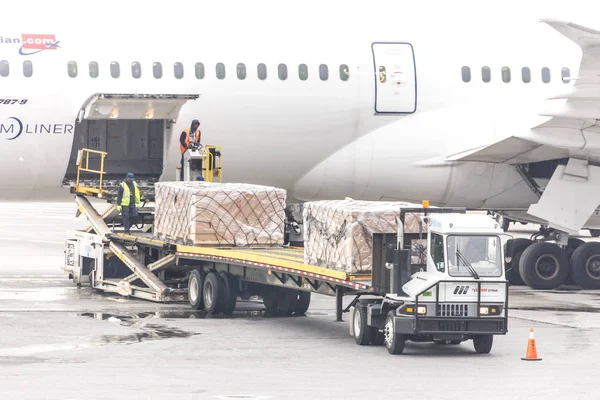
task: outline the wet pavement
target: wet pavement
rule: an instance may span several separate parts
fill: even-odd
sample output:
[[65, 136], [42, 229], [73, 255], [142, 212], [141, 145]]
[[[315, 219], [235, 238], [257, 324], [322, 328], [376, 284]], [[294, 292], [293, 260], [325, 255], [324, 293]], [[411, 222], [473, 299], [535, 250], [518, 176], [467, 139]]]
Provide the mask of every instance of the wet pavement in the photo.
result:
[[[491, 399], [510, 399], [593, 398], [600, 386], [595, 379], [595, 361], [600, 358], [600, 347], [595, 340], [600, 331], [600, 292], [567, 287], [554, 291], [533, 291], [524, 287], [511, 288], [509, 334], [495, 338], [491, 355], [476, 355], [471, 340], [455, 346], [408, 342], [404, 355], [390, 356], [384, 346], [357, 346], [348, 334], [347, 313], [342, 324], [334, 322], [334, 298], [314, 295], [307, 316], [283, 317], [267, 315], [260, 301], [240, 301], [233, 317], [215, 317], [190, 310], [186, 304], [158, 304], [94, 292], [87, 286], [76, 288], [60, 270], [63, 258], [63, 240], [67, 230], [84, 228], [84, 222], [75, 218], [75, 204], [67, 202], [52, 204], [0, 204], [0, 393], [0, 399], [329, 399], [349, 398], [460, 399], [472, 397]], [[530, 328], [534, 328], [540, 362], [520, 361], [525, 354]], [[513, 234], [525, 237], [531, 233], [530, 227], [517, 226]]]

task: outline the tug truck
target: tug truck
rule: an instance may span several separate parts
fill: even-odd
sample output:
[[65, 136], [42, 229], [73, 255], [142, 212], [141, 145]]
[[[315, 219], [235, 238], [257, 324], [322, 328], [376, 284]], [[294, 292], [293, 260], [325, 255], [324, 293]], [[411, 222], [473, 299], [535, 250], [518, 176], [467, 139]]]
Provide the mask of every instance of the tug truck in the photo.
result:
[[[505, 278], [503, 248], [501, 239], [503, 232], [497, 221], [488, 215], [478, 214], [467, 214], [464, 209], [430, 208], [426, 201], [423, 208], [401, 209], [397, 234], [373, 234], [373, 286], [382, 296], [359, 295], [351, 302], [350, 332], [358, 345], [385, 344], [390, 354], [401, 354], [404, 350], [406, 341], [421, 342], [432, 342], [438, 344], [457, 344], [472, 339], [476, 353], [490, 353], [494, 335], [503, 335], [507, 333], [508, 311], [508, 282]], [[419, 213], [421, 231], [417, 234], [404, 232], [405, 218], [408, 213]]]

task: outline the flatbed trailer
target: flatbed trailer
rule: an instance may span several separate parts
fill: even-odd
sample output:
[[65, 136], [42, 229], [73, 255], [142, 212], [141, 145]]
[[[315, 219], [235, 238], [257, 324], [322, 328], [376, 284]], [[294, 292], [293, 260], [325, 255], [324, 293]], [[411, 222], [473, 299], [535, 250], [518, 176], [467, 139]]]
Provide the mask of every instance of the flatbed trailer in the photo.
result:
[[206, 308], [213, 313], [232, 313], [237, 297], [245, 298], [254, 295], [263, 297], [267, 310], [288, 313], [305, 313], [310, 301], [310, 292], [338, 297], [336, 319], [342, 321], [342, 295], [375, 294], [379, 291], [372, 284], [372, 275], [349, 275], [343, 272], [304, 263], [303, 248], [290, 246], [241, 248], [189, 246], [157, 239], [146, 233], [127, 234], [114, 232], [105, 221], [115, 217], [111, 206], [101, 215], [84, 195], [78, 193], [75, 197], [79, 213], [88, 219], [90, 226], [83, 231], [70, 231], [65, 250], [65, 270], [76, 285], [88, 281], [93, 289], [158, 302], [188, 302], [196, 309]]

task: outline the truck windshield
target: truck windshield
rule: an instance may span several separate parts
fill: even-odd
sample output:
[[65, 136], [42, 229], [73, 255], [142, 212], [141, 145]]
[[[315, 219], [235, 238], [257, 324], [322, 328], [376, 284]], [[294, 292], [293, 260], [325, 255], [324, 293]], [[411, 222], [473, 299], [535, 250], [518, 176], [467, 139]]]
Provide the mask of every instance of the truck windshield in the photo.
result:
[[450, 276], [458, 277], [473, 276], [472, 272], [470, 271], [469, 264], [479, 277], [498, 277], [502, 275], [501, 244], [499, 236], [473, 236], [447, 236], [447, 245], [448, 269]]

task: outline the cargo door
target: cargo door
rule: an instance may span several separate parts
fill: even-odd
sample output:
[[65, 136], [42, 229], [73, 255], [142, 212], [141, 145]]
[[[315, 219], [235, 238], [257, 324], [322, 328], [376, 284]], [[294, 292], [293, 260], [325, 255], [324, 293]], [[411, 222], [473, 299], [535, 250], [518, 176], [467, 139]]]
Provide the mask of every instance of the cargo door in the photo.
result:
[[390, 42], [377, 42], [372, 44], [375, 78], [375, 102], [374, 107], [376, 113], [397, 113], [401, 114], [414, 113], [416, 110], [417, 92], [416, 77], [416, 70], [413, 47], [410, 43]]

